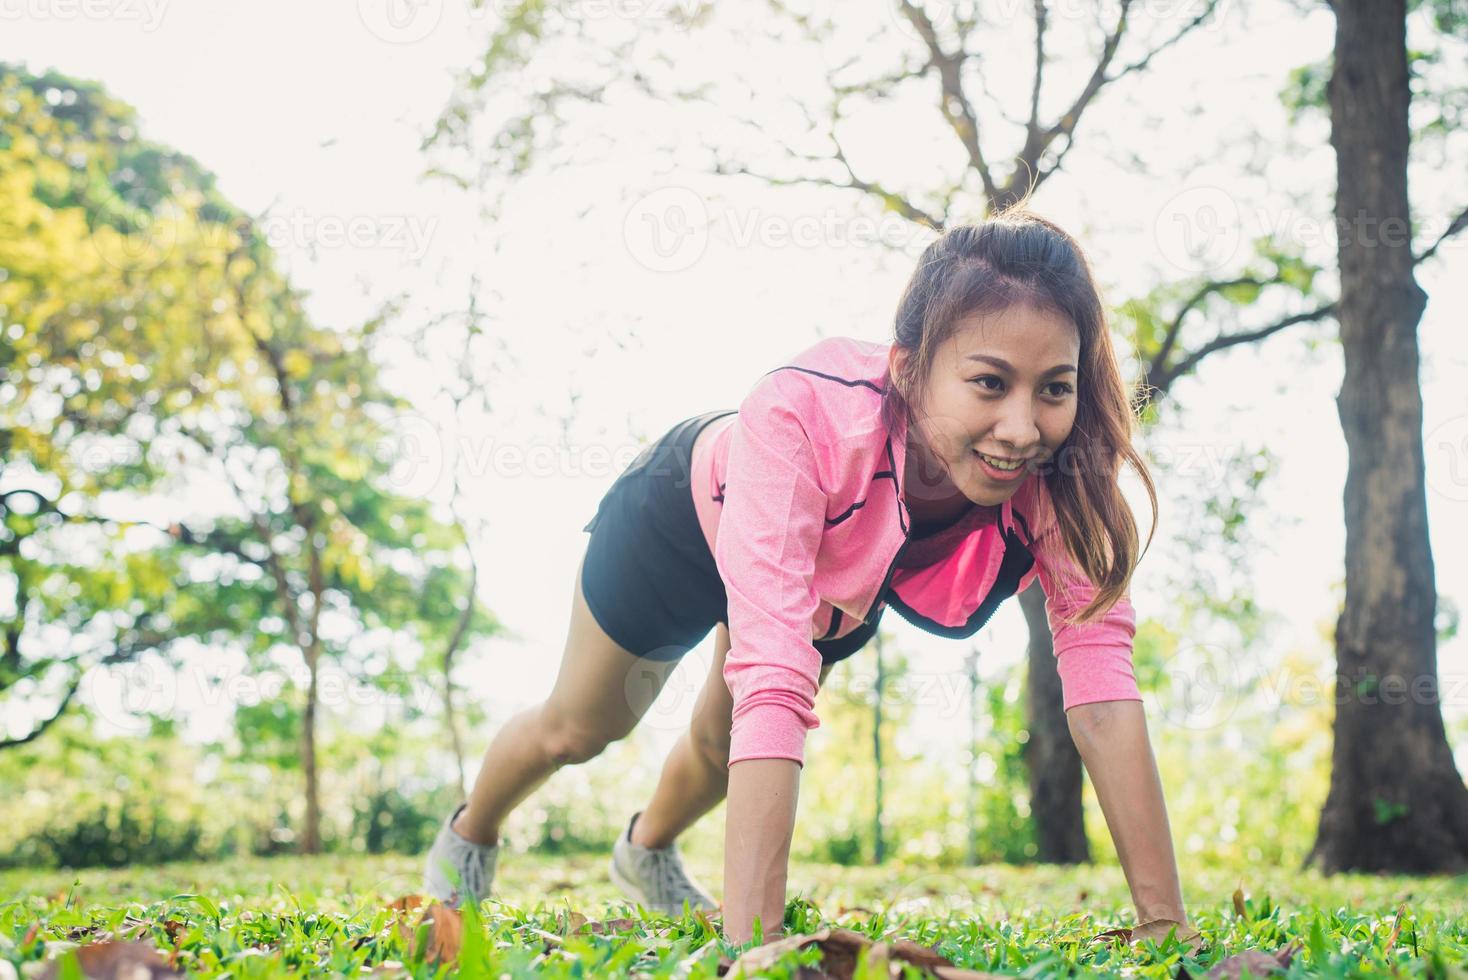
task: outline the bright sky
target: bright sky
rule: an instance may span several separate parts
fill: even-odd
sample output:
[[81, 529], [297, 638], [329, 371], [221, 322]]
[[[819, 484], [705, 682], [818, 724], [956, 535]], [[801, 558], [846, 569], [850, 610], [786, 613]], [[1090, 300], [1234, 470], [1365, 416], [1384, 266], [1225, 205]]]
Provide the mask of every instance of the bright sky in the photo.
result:
[[[607, 139], [577, 155], [582, 161], [512, 186], [498, 219], [481, 218], [475, 196], [421, 176], [426, 164], [418, 145], [503, 4], [468, 11], [455, 0], [369, 0], [332, 4], [195, 0], [0, 0], [0, 59], [98, 80], [140, 110], [146, 136], [188, 152], [217, 174], [224, 195], [255, 213], [270, 207], [275, 241], [322, 323], [349, 324], [401, 290], [422, 310], [461, 308], [472, 271], [516, 363], [491, 394], [496, 416], [479, 431], [462, 433], [474, 510], [484, 517], [482, 597], [518, 637], [494, 642], [464, 681], [497, 726], [513, 708], [540, 700], [554, 681], [585, 524], [621, 464], [674, 421], [716, 407], [733, 407], [759, 375], [824, 334], [887, 341], [896, 301], [924, 238], [893, 250], [861, 240], [871, 208], [838, 191], [777, 187], [705, 174], [698, 129], [668, 129], [668, 115], [612, 107]], [[1302, 20], [1285, 7], [1226, 3], [1223, 23], [1157, 61], [1143, 83], [1118, 89], [1091, 108], [1063, 174], [1046, 185], [1034, 204], [1083, 239], [1112, 300], [1195, 269], [1182, 229], [1218, 230], [1208, 256], [1224, 265], [1269, 230], [1308, 244], [1328, 262], [1332, 161], [1323, 120], [1304, 125], [1287, 140], [1277, 95], [1288, 69], [1325, 56], [1332, 36], [1328, 16]], [[1333, 406], [1342, 370], [1333, 343], [1307, 353], [1295, 338], [1209, 360], [1200, 378], [1178, 385], [1186, 421], [1169, 424], [1150, 446], [1164, 497], [1196, 494], [1262, 445], [1280, 458], [1260, 513], [1261, 549], [1249, 570], [1261, 604], [1281, 618], [1257, 648], [1229, 658], [1243, 672], [1297, 650], [1323, 663], [1342, 583], [1344, 445]], [[1468, 364], [1468, 235], [1418, 273], [1432, 299], [1421, 327], [1430, 516], [1441, 601], [1468, 604], [1468, 412], [1461, 382]], [[851, 122], [846, 147], [860, 173], [916, 186], [953, 157], [948, 141], [935, 141], [928, 91]], [[924, 635], [889, 616], [892, 635], [930, 684], [915, 745], [937, 752], [966, 727], [961, 675], [965, 645]], [[712, 640], [694, 652], [642, 726], [648, 752], [660, 755], [685, 722]], [[1132, 592], [1141, 616], [1164, 614], [1171, 600], [1161, 585], [1168, 564], [1194, 560], [1170, 545], [1169, 509]], [[1016, 660], [1024, 646], [1023, 621], [1012, 602], [977, 636], [982, 676]], [[1468, 718], [1468, 643], [1461, 636], [1440, 650], [1447, 713]], [[1441, 165], [1413, 173], [1421, 222], [1462, 207]], [[450, 448], [430, 444], [426, 459], [405, 463], [404, 488], [443, 498]], [[994, 91], [1004, 96], [1006, 59], [1024, 58], [1024, 31], [1002, 21], [987, 57]], [[208, 698], [182, 687], [170, 695], [201, 734], [219, 717]], [[406, 391], [428, 391], [435, 372], [425, 364], [395, 358], [395, 376]], [[747, 66], [740, 51], [702, 47], [697, 75]], [[800, 91], [819, 63], [780, 61], [754, 60]], [[532, 457], [522, 468], [495, 450], [517, 446]], [[869, 651], [846, 665], [853, 677], [872, 670]], [[887, 21], [880, 44], [913, 43]], [[873, 30], [884, 25], [876, 0], [866, 0]], [[1252, 159], [1263, 173], [1241, 180], [1238, 167]], [[1052, 69], [1058, 81], [1081, 67], [1073, 61]], [[587, 0], [588, 18], [615, 16]], [[662, 143], [679, 147], [671, 159], [652, 151]], [[103, 702], [117, 694], [101, 684], [91, 693]], [[771, 130], [789, 127], [771, 110]], [[409, 435], [428, 423], [404, 420]]]

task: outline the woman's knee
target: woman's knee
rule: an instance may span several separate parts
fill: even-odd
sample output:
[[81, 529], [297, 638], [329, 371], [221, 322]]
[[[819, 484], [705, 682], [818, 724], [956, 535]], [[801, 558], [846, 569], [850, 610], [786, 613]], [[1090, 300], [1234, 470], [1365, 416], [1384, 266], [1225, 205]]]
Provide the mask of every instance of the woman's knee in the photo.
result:
[[609, 731], [586, 724], [584, 720], [568, 718], [548, 704], [542, 707], [541, 716], [542, 739], [547, 753], [557, 765], [581, 764], [597, 757], [613, 742], [626, 737], [628, 731]]

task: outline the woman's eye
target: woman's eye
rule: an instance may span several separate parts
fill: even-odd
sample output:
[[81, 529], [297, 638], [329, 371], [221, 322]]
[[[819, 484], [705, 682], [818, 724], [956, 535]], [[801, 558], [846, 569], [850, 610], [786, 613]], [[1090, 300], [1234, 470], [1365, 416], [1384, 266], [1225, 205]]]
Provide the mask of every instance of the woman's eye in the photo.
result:
[[[973, 383], [986, 390], [993, 391], [1001, 390], [1003, 385], [1002, 380], [996, 376], [988, 375], [973, 379]], [[993, 382], [993, 385], [986, 384], [986, 382]]]
[[1054, 382], [1047, 386], [1050, 391], [1050, 395], [1057, 398], [1064, 397], [1072, 392], [1073, 388], [1069, 383], [1063, 382]]

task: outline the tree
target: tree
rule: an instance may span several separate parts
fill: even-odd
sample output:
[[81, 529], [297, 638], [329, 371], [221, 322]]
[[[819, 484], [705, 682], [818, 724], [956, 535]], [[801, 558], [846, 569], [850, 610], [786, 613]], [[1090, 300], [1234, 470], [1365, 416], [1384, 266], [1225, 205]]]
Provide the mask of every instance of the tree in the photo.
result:
[[224, 559], [238, 574], [228, 580], [196, 580], [194, 588], [207, 608], [269, 610], [280, 626], [259, 631], [258, 655], [280, 648], [296, 650], [306, 673], [301, 709], [300, 754], [306, 809], [300, 849], [310, 854], [320, 850], [320, 794], [317, 768], [321, 670], [324, 660], [346, 663], [359, 676], [366, 675], [367, 650], [354, 654], [353, 646], [366, 631], [388, 630], [403, 649], [387, 651], [388, 665], [376, 677], [389, 691], [413, 684], [404, 656], [413, 648], [448, 637], [455, 651], [467, 637], [490, 635], [499, 627], [465, 583], [475, 575], [458, 567], [464, 543], [461, 528], [435, 518], [430, 502], [395, 494], [389, 477], [400, 446], [389, 423], [408, 406], [380, 385], [376, 345], [390, 313], [351, 331], [336, 332], [310, 323], [298, 295], [274, 270], [274, 255], [255, 221], [245, 218], [230, 254], [234, 290], [226, 310], [247, 351], [235, 367], [242, 383], [232, 393], [233, 416], [172, 425], [166, 431], [196, 448], [194, 463], [231, 488], [233, 512], [176, 526], [173, 533], [210, 565]]
[[[210, 174], [185, 156], [141, 140], [134, 112], [89, 83], [2, 71], [6, 114], [0, 153], [0, 303], [6, 322], [0, 354], [3, 528], [0, 562], [21, 614], [11, 618], [0, 660], [0, 694], [58, 665], [70, 671], [71, 683], [52, 719], [68, 706], [86, 670], [191, 638], [212, 646], [235, 646], [263, 668], [282, 652], [295, 650], [306, 672], [298, 732], [306, 803], [301, 849], [319, 849], [318, 713], [322, 662], [342, 663], [350, 678], [396, 696], [413, 684], [412, 654], [445, 656], [498, 629], [463, 569], [464, 531], [436, 517], [432, 503], [396, 493], [391, 475], [400, 448], [392, 422], [408, 405], [380, 382], [376, 347], [396, 309], [342, 331], [315, 325], [282, 275], [259, 222], [218, 197]], [[100, 655], [28, 652], [24, 634], [46, 630], [82, 637], [104, 633], [111, 646]], [[134, 518], [144, 494], [172, 495], [178, 506], [165, 525]], [[224, 501], [197, 492], [210, 485], [229, 488]], [[41, 734], [44, 720], [20, 741]]]
[[1461, 872], [1468, 868], [1468, 794], [1446, 738], [1437, 685], [1436, 593], [1427, 519], [1417, 328], [1428, 298], [1415, 279], [1414, 267], [1465, 222], [1466, 211], [1421, 255], [1413, 252], [1408, 180], [1410, 84], [1404, 0], [1332, 0], [1337, 30], [1328, 93], [1337, 179], [1335, 208], [1341, 286], [1337, 312], [1346, 373], [1336, 402], [1350, 455], [1344, 497], [1346, 532], [1346, 592], [1336, 631], [1337, 680], [1331, 784], [1308, 862], [1325, 871]]
[[25, 729], [0, 734], [0, 749], [37, 739], [72, 706], [90, 670], [133, 661], [147, 652], [164, 653], [198, 626], [179, 590], [180, 554], [164, 534], [103, 498], [149, 493], [159, 485], [171, 462], [153, 452], [160, 419], [208, 410], [214, 370], [231, 345], [210, 311], [225, 292], [224, 258], [215, 245], [230, 211], [213, 190], [212, 179], [190, 158], [138, 138], [136, 113], [94, 84], [0, 64], [0, 594], [6, 610], [0, 659], [0, 690], [6, 719], [31, 718]]
[[[463, 77], [426, 146], [477, 162], [474, 172], [454, 171], [446, 161], [431, 171], [468, 186], [514, 177], [560, 161], [556, 153], [584, 145], [570, 138], [571, 118], [585, 126], [588, 107], [621, 106], [638, 99], [657, 107], [694, 106], [728, 129], [704, 143], [712, 173], [753, 178], [773, 186], [801, 185], [839, 189], [928, 233], [1031, 198], [1062, 169], [1090, 112], [1107, 93], [1143, 76], [1158, 56], [1182, 43], [1217, 12], [1214, 0], [1188, 6], [1181, 17], [1145, 20], [1132, 0], [1098, 7], [1071, 62], [1085, 66], [1074, 83], [1056, 74], [1060, 29], [1051, 4], [1034, 2], [1024, 41], [1034, 52], [1023, 96], [1007, 106], [984, 73], [985, 42], [997, 31], [1019, 32], [992, 3], [918, 4], [896, 0], [884, 32], [855, 38], [844, 21], [774, 1], [768, 11], [786, 30], [775, 47], [760, 46], [774, 36], [769, 24], [724, 24], [715, 6], [666, 22], [643, 18], [619, 35], [610, 24], [579, 19], [573, 5], [536, 0], [508, 8], [475, 67]], [[1216, 352], [1263, 341], [1291, 327], [1328, 319], [1332, 306], [1316, 292], [1313, 267], [1269, 243], [1258, 243], [1246, 267], [1217, 278], [1201, 275], [1164, 285], [1119, 307], [1118, 318], [1134, 337], [1144, 394], [1157, 401]], [[1041, 860], [1067, 862], [1088, 860], [1081, 809], [1081, 766], [1063, 711], [1043, 596], [1037, 583], [1019, 596], [1030, 629], [1031, 693], [1027, 752]], [[900, 97], [924, 106], [939, 126], [957, 165], [914, 188], [911, 173], [874, 173], [842, 137], [854, 118]], [[821, 65], [824, 82], [815, 93], [722, 76], [687, 84], [695, 33], [747, 46], [752, 64], [779, 58], [793, 72]]]

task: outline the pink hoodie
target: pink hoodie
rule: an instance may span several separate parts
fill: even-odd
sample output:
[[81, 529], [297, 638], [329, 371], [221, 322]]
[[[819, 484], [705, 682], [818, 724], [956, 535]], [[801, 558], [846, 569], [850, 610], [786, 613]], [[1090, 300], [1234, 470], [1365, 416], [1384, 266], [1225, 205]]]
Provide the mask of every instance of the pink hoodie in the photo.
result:
[[1131, 665], [1134, 611], [1125, 597], [1094, 623], [1070, 626], [1061, 621], [1084, 607], [1095, 590], [1066, 553], [1043, 480], [1029, 476], [1002, 507], [998, 524], [974, 528], [939, 563], [914, 569], [896, 567], [912, 525], [902, 494], [907, 426], [888, 432], [881, 415], [890, 346], [835, 336], [818, 342], [758, 381], [733, 416], [713, 422], [692, 463], [692, 489], [696, 511], [726, 588], [731, 645], [723, 672], [734, 700], [729, 764], [748, 759], [783, 758], [802, 763], [806, 732], [820, 724], [813, 710], [822, 658], [811, 641], [844, 636], [873, 617], [884, 602], [928, 632], [958, 638], [970, 636], [988, 620], [998, 603], [1039, 579], [1044, 592], [1066, 710], [1083, 703], [1141, 698]]

